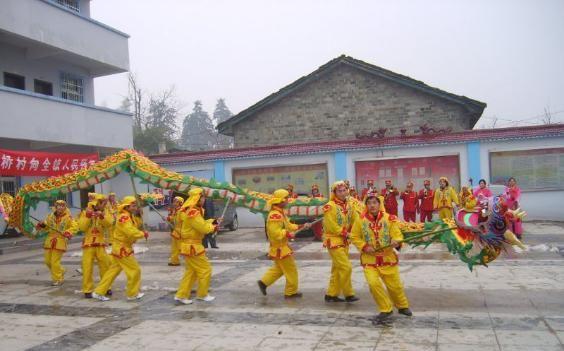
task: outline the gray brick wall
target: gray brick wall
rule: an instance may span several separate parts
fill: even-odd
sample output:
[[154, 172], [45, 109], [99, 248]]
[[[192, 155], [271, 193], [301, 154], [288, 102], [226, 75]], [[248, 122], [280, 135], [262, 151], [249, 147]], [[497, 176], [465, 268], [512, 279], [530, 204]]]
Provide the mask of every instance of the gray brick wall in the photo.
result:
[[400, 135], [400, 129], [406, 129], [406, 135], [420, 134], [419, 126], [426, 123], [432, 128], [444, 128], [451, 127], [453, 131], [470, 130], [470, 115], [462, 106], [428, 94], [369, 74], [349, 66], [339, 65], [332, 71], [327, 73], [317, 80], [295, 91], [288, 96], [233, 126], [235, 147], [261, 146], [321, 141], [354, 139], [357, 133], [364, 133], [384, 128], [388, 129], [386, 136]]

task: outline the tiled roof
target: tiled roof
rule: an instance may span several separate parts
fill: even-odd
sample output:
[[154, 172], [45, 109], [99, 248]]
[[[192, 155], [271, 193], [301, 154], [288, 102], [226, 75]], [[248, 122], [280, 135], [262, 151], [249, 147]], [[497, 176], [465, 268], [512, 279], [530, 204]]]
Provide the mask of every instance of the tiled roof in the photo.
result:
[[462, 143], [474, 141], [503, 140], [537, 138], [543, 138], [557, 136], [564, 136], [564, 124], [553, 124], [553, 125], [471, 130], [453, 133], [430, 135], [411, 135], [403, 137], [392, 137], [321, 142], [246, 148], [241, 148], [194, 152], [182, 152], [149, 156], [152, 160], [160, 164], [190, 163], [207, 162], [221, 160], [268, 157], [333, 152], [386, 148], [411, 147], [438, 144], [447, 144]]
[[297, 89], [327, 73], [339, 65], [344, 64], [361, 70], [366, 72], [395, 82], [439, 97], [464, 106], [467, 109], [472, 112], [474, 117], [471, 124], [473, 127], [478, 120], [486, 106], [485, 103], [462, 96], [453, 94], [427, 85], [421, 81], [385, 69], [345, 55], [342, 55], [321, 66], [316, 70], [309, 74], [300, 78], [276, 92], [270, 95], [218, 125], [217, 128], [219, 132], [228, 135], [232, 135], [231, 126], [240, 122], [250, 116], [285, 97]]

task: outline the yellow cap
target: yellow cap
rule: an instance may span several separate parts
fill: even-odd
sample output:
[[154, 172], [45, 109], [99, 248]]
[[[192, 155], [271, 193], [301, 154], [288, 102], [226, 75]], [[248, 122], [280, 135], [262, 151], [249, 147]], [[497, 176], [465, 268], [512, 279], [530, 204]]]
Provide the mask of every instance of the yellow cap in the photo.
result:
[[196, 206], [199, 201], [201, 198], [203, 193], [203, 189], [198, 187], [197, 187], [190, 189], [188, 193], [189, 197], [185, 200], [182, 206], [182, 208], [187, 208]]
[[277, 189], [277, 190], [273, 192], [272, 196], [268, 201], [268, 205], [270, 206], [282, 203], [284, 201], [288, 198], [289, 194], [289, 192], [285, 189]]
[[331, 200], [335, 200], [336, 199], [335, 192], [337, 189], [342, 187], [348, 190], [348, 187], [344, 181], [337, 181], [333, 183], [331, 187], [331, 193], [330, 198]]
[[121, 210], [130, 205], [136, 203], [136, 199], [135, 196], [133, 196], [129, 195], [124, 197], [121, 202], [118, 206], [118, 209]]

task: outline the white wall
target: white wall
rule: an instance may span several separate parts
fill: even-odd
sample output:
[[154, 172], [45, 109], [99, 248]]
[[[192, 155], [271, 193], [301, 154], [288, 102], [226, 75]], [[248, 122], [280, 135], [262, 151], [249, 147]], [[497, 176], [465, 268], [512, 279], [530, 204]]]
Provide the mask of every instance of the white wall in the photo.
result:
[[[36, 56], [53, 55], [55, 54], [72, 60], [71, 54], [75, 55], [74, 61], [79, 61], [97, 75], [102, 75], [129, 71], [128, 36], [89, 18], [89, 8], [86, 16], [75, 14], [71, 11], [66, 11], [45, 1], [37, 0], [3, 0], [0, 15], [0, 29], [12, 35], [29, 39], [28, 45], [34, 42], [42, 46], [33, 49], [37, 51]], [[52, 52], [56, 49], [60, 52]]]
[[[532, 220], [556, 220], [560, 221], [564, 220], [564, 212], [563, 208], [564, 198], [564, 190], [559, 191], [528, 191], [522, 192], [521, 201], [521, 206], [528, 214], [527, 219]], [[526, 150], [552, 148], [564, 148], [564, 138], [544, 138], [542, 139], [514, 140], [505, 142], [480, 142], [480, 156], [482, 179], [490, 180], [489, 152]]]
[[0, 130], [0, 137], [25, 140], [55, 142], [65, 144], [84, 145], [113, 148], [131, 148], [133, 143], [132, 136], [132, 119], [130, 115], [111, 110], [91, 107], [70, 103], [50, 97], [45, 97], [22, 91], [0, 87], [0, 119], [2, 123]]
[[[61, 89], [60, 78], [61, 72], [69, 73], [83, 79], [84, 85], [84, 104], [90, 105], [94, 105], [94, 94], [93, 79], [87, 70], [78, 66], [51, 58], [33, 59], [29, 59], [26, 54], [26, 50], [11, 45], [0, 43], [0, 75], [6, 72], [20, 75], [25, 77], [25, 90], [34, 92], [34, 79], [45, 81], [52, 83], [54, 97], [61, 98]], [[0, 85], [5, 84], [1, 80]]]

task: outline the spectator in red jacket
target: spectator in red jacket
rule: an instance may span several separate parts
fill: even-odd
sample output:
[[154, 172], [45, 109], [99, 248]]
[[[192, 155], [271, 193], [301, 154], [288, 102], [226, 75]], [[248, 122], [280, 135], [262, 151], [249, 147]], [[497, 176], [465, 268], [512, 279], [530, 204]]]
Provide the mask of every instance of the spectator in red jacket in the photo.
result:
[[402, 193], [401, 193], [400, 197], [403, 201], [403, 217], [404, 221], [409, 222], [416, 222], [416, 215], [419, 211], [419, 200], [418, 195], [413, 189], [414, 185], [412, 181], [409, 181], [406, 186], [406, 190]]
[[397, 217], [398, 213], [398, 207], [397, 196], [399, 195], [399, 191], [393, 185], [391, 180], [385, 180], [385, 188], [381, 190], [381, 194], [384, 198], [384, 205], [386, 212]]
[[432, 221], [433, 215], [433, 210], [434, 192], [431, 188], [431, 182], [427, 178], [424, 182], [424, 188], [419, 191], [419, 198], [420, 202], [419, 206], [420, 214], [420, 221], [423, 222], [428, 221]]
[[377, 191], [374, 185], [374, 180], [367, 180], [367, 187], [362, 190], [361, 195], [361, 200], [364, 201], [368, 193], [376, 192]]

